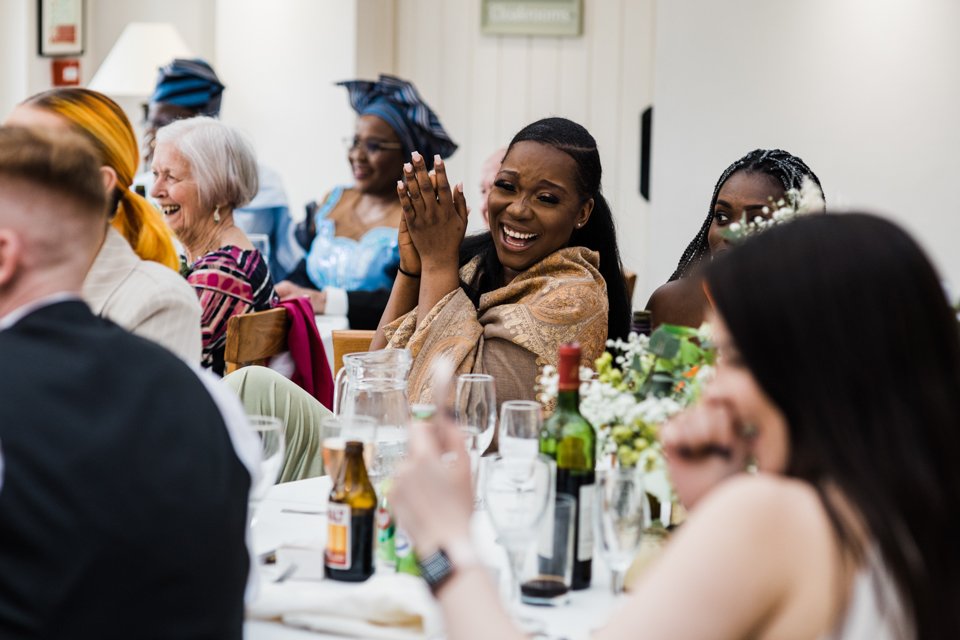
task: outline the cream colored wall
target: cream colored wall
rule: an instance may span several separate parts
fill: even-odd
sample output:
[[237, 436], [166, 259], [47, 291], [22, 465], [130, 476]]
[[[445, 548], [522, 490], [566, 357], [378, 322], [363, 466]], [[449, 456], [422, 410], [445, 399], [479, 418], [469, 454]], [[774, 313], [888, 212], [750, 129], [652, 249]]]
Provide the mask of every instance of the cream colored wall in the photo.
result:
[[953, 285], [954, 293], [960, 293], [960, 254], [955, 246], [960, 235], [960, 208], [956, 194], [960, 163], [960, 119], [956, 113], [960, 98], [960, 4], [952, 0], [778, 0], [729, 0], [721, 4], [704, 0], [664, 0], [657, 5], [656, 114], [653, 166], [653, 208], [650, 250], [651, 286], [666, 278], [703, 220], [716, 178], [729, 163], [752, 148], [780, 146], [802, 157], [821, 178], [830, 207], [864, 207], [890, 216], [916, 234]]
[[[305, 202], [321, 198], [329, 189], [352, 180], [342, 139], [352, 135], [355, 117], [344, 90], [333, 83], [355, 78], [360, 64], [375, 68], [392, 57], [390, 17], [391, 0], [277, 0], [267, 3], [260, 0], [216, 0], [216, 68], [228, 88], [224, 95], [222, 119], [243, 129], [253, 139], [260, 161], [279, 171], [284, 180], [293, 217], [301, 219]], [[366, 18], [371, 26], [362, 31], [357, 28], [359, 18]], [[369, 17], [378, 2], [383, 2], [383, 13]]]
[[[415, 82], [422, 95], [435, 109], [460, 148], [447, 164], [453, 180], [464, 182], [469, 204], [475, 208], [479, 198], [479, 172], [482, 161], [498, 146], [505, 145], [523, 125], [550, 115], [564, 116], [583, 124], [597, 139], [604, 168], [603, 190], [617, 219], [623, 262], [643, 278], [646, 254], [648, 205], [639, 194], [639, 121], [642, 110], [652, 102], [655, 0], [584, 0], [584, 35], [577, 38], [494, 36], [480, 35], [480, 0], [396, 0], [395, 73]], [[472, 230], [482, 225], [478, 211], [471, 221]]]

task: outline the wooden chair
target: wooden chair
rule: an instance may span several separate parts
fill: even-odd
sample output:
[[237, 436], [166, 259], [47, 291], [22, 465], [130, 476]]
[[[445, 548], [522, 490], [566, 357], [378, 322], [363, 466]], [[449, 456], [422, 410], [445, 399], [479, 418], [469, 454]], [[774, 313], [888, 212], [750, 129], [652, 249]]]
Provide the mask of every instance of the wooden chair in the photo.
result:
[[343, 356], [346, 354], [368, 351], [371, 343], [375, 335], [375, 331], [371, 330], [332, 330], [333, 356], [333, 368], [334, 376], [343, 367]]
[[637, 278], [637, 274], [629, 269], [623, 268], [623, 274], [628, 296], [628, 301], [632, 304], [633, 296]]
[[269, 358], [287, 350], [289, 325], [290, 321], [284, 308], [278, 307], [272, 309], [233, 316], [228, 318], [224, 359], [225, 359], [225, 372], [230, 373], [242, 367], [253, 365], [266, 365]]

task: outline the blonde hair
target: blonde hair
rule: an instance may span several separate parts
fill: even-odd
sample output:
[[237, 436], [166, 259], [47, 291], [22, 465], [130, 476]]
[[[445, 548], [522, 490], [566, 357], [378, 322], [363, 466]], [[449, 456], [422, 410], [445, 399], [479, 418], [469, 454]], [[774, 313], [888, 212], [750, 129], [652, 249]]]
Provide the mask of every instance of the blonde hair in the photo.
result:
[[115, 214], [111, 223], [125, 238], [141, 259], [157, 262], [175, 270], [179, 269], [179, 257], [174, 247], [171, 232], [159, 212], [143, 198], [129, 189], [139, 162], [139, 150], [132, 126], [120, 107], [107, 96], [91, 90], [78, 88], [52, 90], [38, 94], [25, 101], [27, 105], [48, 110], [66, 119], [93, 144], [101, 157], [101, 164], [112, 168], [118, 176], [114, 194]]

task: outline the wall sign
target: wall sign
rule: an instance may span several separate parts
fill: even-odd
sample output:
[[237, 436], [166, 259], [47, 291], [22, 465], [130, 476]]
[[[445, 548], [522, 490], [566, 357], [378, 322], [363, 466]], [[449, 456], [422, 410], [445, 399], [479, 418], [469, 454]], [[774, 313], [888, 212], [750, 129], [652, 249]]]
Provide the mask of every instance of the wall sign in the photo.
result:
[[38, 0], [38, 53], [42, 56], [81, 55], [84, 49], [83, 45], [84, 37], [84, 0]]
[[582, 0], [482, 0], [481, 30], [483, 34], [492, 35], [580, 36], [582, 32]]

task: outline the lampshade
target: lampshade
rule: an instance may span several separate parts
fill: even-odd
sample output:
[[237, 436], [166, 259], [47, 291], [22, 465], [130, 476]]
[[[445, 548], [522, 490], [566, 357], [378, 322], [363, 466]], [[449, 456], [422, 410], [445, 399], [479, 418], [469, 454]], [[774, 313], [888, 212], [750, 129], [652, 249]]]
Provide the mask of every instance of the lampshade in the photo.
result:
[[189, 58], [194, 56], [174, 26], [168, 23], [150, 23], [134, 22], [127, 25], [90, 82], [88, 88], [112, 96], [146, 97], [154, 91], [158, 68], [177, 58]]

